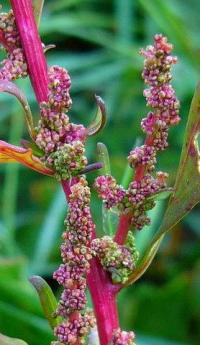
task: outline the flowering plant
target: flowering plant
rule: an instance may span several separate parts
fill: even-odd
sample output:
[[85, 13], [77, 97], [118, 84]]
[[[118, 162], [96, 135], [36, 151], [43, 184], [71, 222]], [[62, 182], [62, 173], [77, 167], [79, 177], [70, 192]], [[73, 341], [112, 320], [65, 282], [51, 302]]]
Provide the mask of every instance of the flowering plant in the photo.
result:
[[[116, 298], [121, 289], [133, 283], [141, 277], [152, 261], [165, 234], [169, 230], [200, 200], [199, 155], [197, 140], [200, 125], [199, 118], [199, 87], [195, 93], [191, 108], [184, 146], [174, 188], [167, 187], [167, 173], [155, 170], [158, 151], [167, 149], [169, 127], [179, 123], [179, 103], [171, 83], [171, 66], [177, 62], [177, 58], [171, 55], [172, 46], [162, 34], [155, 35], [153, 44], [140, 52], [144, 59], [144, 68], [142, 76], [147, 87], [144, 92], [147, 104], [151, 109], [141, 123], [142, 130], [146, 135], [144, 145], [132, 149], [128, 156], [128, 162], [133, 171], [133, 177], [127, 188], [119, 185], [109, 170], [107, 149], [103, 144], [99, 144], [99, 161], [89, 165], [85, 152], [85, 144], [89, 137], [104, 127], [106, 114], [104, 103], [100, 97], [96, 96], [98, 110], [95, 121], [89, 127], [71, 122], [69, 113], [72, 103], [70, 96], [71, 81], [68, 71], [57, 65], [48, 68], [44, 54], [50, 47], [43, 45], [38, 34], [37, 23], [42, 5], [39, 1], [34, 13], [31, 0], [11, 0], [12, 11], [0, 15], [0, 40], [7, 53], [0, 70], [0, 91], [14, 94], [23, 106], [31, 142], [23, 142], [23, 146], [19, 148], [0, 140], [0, 162], [17, 161], [39, 172], [56, 178], [62, 185], [68, 204], [68, 212], [65, 222], [65, 230], [62, 237], [61, 252], [62, 263], [52, 276], [64, 288], [58, 303], [48, 285], [39, 276], [34, 276], [30, 279], [39, 294], [45, 314], [54, 332], [56, 340], [52, 340], [52, 345], [94, 343], [90, 336], [97, 325], [100, 345], [134, 345], [136, 341], [134, 332], [127, 332], [121, 329], [119, 324]], [[88, 172], [102, 169], [92, 185], [102, 200], [108, 216], [110, 211], [118, 214], [119, 222], [113, 237], [109, 233], [108, 228], [104, 237], [97, 237], [90, 207], [91, 190], [86, 177]], [[139, 257], [134, 238], [134, 230], [140, 230], [151, 222], [147, 212], [153, 208], [158, 200], [170, 196], [170, 200], [161, 226], [143, 257]], [[40, 117], [38, 124], [34, 124], [29, 104], [25, 96], [13, 82], [17, 79], [29, 76], [39, 105]], [[88, 286], [93, 304], [93, 310], [87, 309], [86, 287]], [[192, 171], [194, 177], [192, 183], [187, 182]]]

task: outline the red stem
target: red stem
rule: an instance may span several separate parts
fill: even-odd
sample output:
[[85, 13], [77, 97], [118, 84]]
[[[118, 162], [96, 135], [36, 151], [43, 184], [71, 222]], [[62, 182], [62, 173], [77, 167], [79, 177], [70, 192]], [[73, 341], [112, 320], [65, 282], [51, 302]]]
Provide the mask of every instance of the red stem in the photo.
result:
[[[90, 273], [88, 274], [87, 281], [93, 302], [94, 310], [97, 321], [98, 332], [100, 340], [100, 345], [108, 345], [112, 337], [113, 331], [119, 327], [118, 314], [116, 301], [116, 297], [117, 293], [120, 289], [120, 286], [112, 284], [109, 275], [103, 269], [101, 265], [97, 259], [92, 259], [90, 267]], [[62, 186], [66, 196], [66, 199], [68, 199], [70, 192], [70, 187], [77, 182], [75, 178], [71, 180], [70, 184], [66, 181], [62, 181]], [[96, 238], [96, 234], [94, 230], [93, 234], [93, 238]]]
[[[115, 240], [118, 244], [122, 245], [125, 241], [131, 224], [131, 216], [128, 214], [122, 214], [120, 217], [118, 227], [115, 236]], [[135, 173], [134, 180], [137, 181], [142, 181], [140, 180], [144, 177], [146, 168], [144, 165], [140, 165], [136, 168]], [[154, 136], [150, 135], [146, 137], [145, 144], [151, 146], [153, 145], [153, 137]]]
[[97, 259], [91, 259], [91, 269], [87, 279], [93, 303], [95, 314], [97, 321], [98, 332], [101, 345], [108, 345], [110, 342], [112, 337], [113, 331], [119, 327], [118, 314], [117, 306], [116, 301], [116, 295], [119, 290], [118, 286], [112, 284], [108, 275], [102, 268], [102, 267]]
[[38, 102], [47, 101], [48, 97], [48, 84], [47, 65], [37, 27], [33, 13], [32, 2], [31, 0], [11, 0], [11, 4], [14, 14], [17, 26], [20, 36], [22, 46], [25, 55], [31, 81]]
[[[48, 89], [47, 66], [34, 18], [30, 0], [11, 0], [11, 2], [20, 36], [22, 46], [24, 50], [29, 71], [30, 79], [36, 95], [38, 102], [46, 101], [48, 96]], [[88, 284], [92, 297], [98, 328], [101, 345], [107, 345], [111, 339], [113, 330], [119, 327], [118, 315], [116, 303], [116, 294], [119, 289], [119, 287], [112, 284], [108, 275], [103, 269], [99, 262], [94, 258], [91, 263], [91, 268], [90, 273], [88, 276]], [[66, 181], [62, 181], [62, 186], [67, 199], [68, 199], [70, 192], [70, 187], [78, 180], [74, 177], [70, 182]], [[95, 231], [92, 237], [96, 237]]]

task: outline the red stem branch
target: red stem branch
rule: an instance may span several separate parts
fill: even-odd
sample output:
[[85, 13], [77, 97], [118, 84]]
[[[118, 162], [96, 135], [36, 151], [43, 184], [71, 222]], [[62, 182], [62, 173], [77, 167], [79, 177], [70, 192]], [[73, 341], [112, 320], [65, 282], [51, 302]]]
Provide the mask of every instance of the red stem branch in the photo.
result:
[[[120, 217], [119, 222], [115, 236], [115, 238], [114, 238], [117, 243], [121, 245], [124, 244], [125, 241], [131, 224], [131, 216], [128, 214], [122, 214]], [[144, 166], [146, 165], [138, 165], [138, 166], [135, 171], [134, 180], [137, 181], [141, 181], [145, 174], [146, 167]], [[153, 137], [154, 136], [150, 135], [146, 137], [145, 144], [151, 146], [153, 145]]]

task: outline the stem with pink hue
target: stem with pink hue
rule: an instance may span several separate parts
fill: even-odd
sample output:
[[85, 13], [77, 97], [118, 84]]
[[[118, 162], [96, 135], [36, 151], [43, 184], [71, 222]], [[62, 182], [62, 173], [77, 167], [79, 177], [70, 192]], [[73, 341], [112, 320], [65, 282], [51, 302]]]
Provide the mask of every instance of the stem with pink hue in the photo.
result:
[[[131, 216], [128, 214], [122, 214], [120, 217], [118, 227], [115, 236], [115, 240], [118, 244], [122, 245], [125, 241], [131, 224]], [[135, 171], [134, 180], [136, 181], [140, 181], [143, 179], [145, 172], [145, 165], [139, 165]], [[145, 144], [150, 146], [153, 145], [153, 138], [150, 134], [146, 137]]]
[[[47, 66], [36, 24], [34, 19], [32, 7], [30, 0], [11, 0], [11, 2], [20, 36], [21, 42], [24, 52], [32, 85], [36, 95], [37, 100], [39, 103], [48, 99], [48, 83]], [[88, 278], [88, 284], [92, 298], [95, 314], [97, 322], [100, 340], [101, 345], [108, 345], [112, 337], [113, 331], [119, 327], [118, 315], [116, 303], [116, 295], [119, 290], [119, 286], [113, 285], [108, 274], [103, 269], [97, 259], [93, 259], [91, 262], [91, 269]], [[76, 178], [73, 178], [71, 182], [66, 181], [62, 181], [62, 186], [67, 199], [68, 199], [70, 192], [70, 187], [76, 182]], [[96, 237], [95, 231], [92, 238]]]
[[102, 267], [97, 259], [92, 259], [91, 264], [91, 269], [88, 275], [88, 284], [90, 291], [93, 303], [95, 313], [97, 321], [98, 331], [101, 345], [108, 345], [110, 342], [112, 337], [113, 331], [119, 327], [118, 314], [116, 300], [116, 295], [118, 291], [118, 286], [113, 285], [107, 273], [102, 268]]
[[[116, 300], [116, 296], [119, 289], [119, 285], [113, 285], [108, 274], [108, 273], [103, 270], [101, 265], [97, 259], [92, 259], [90, 263], [91, 267], [87, 279], [88, 286], [90, 291], [93, 303], [95, 315], [97, 320], [98, 331], [101, 345], [108, 345], [112, 337], [113, 331], [119, 327], [118, 314]], [[67, 201], [70, 194], [70, 188], [76, 183], [76, 179], [74, 177], [70, 183], [70, 184], [66, 181], [62, 181], [63, 191], [64, 189]], [[95, 232], [93, 232], [93, 238], [97, 238]]]
[[42, 45], [33, 13], [32, 2], [31, 0], [11, 0], [11, 4], [14, 14], [17, 26], [20, 36], [21, 42], [25, 56], [31, 81], [38, 103], [48, 100], [48, 86], [47, 65], [45, 57], [43, 51]]

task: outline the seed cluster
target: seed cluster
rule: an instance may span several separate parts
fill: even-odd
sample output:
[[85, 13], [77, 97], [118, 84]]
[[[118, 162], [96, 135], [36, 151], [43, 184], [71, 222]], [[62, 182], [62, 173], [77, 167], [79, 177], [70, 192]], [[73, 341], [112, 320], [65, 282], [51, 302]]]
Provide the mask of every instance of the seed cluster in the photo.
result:
[[64, 287], [56, 313], [64, 318], [62, 324], [55, 328], [55, 334], [61, 343], [71, 345], [75, 344], [79, 341], [84, 344], [84, 338], [95, 324], [95, 320], [91, 311], [85, 310], [86, 304], [86, 297], [85, 293], [86, 285], [86, 276], [89, 272], [90, 266], [89, 262], [92, 257], [91, 242], [92, 234], [94, 231], [95, 226], [92, 220], [89, 204], [90, 202], [90, 190], [84, 177], [80, 177], [78, 182], [71, 187], [71, 194], [69, 195], [68, 208], [69, 206], [68, 215], [65, 222], [66, 230], [63, 234], [63, 238], [64, 242], [61, 246], [61, 254], [63, 262], [54, 274], [54, 278]]
[[2, 67], [0, 69], [0, 80], [6, 80], [10, 81], [25, 77], [27, 76], [27, 66], [25, 58], [20, 42], [19, 34], [16, 27], [14, 15], [12, 9], [7, 13], [0, 13], [0, 42], [2, 46], [5, 50], [8, 56], [1, 62]]
[[113, 336], [110, 345], [137, 345], [134, 342], [135, 336], [134, 332], [129, 332], [123, 331], [119, 328], [113, 332]]
[[148, 135], [144, 145], [134, 148], [130, 153], [128, 157], [128, 161], [130, 165], [136, 172], [141, 171], [140, 177], [136, 176], [133, 182], [131, 182], [126, 190], [119, 186], [114, 178], [108, 175], [98, 177], [95, 182], [95, 187], [100, 197], [104, 200], [105, 206], [109, 208], [116, 205], [121, 212], [130, 214], [132, 224], [137, 229], [141, 229], [151, 221], [146, 214], [146, 211], [152, 209], [156, 204], [150, 197], [166, 188], [166, 180], [168, 175], [163, 172], [159, 172], [153, 175], [151, 175], [155, 169], [157, 151], [163, 150], [168, 146], [167, 142], [169, 127], [176, 124], [180, 121], [179, 110], [180, 106], [170, 82], [172, 78], [171, 71], [171, 66], [177, 62], [177, 58], [170, 55], [172, 49], [172, 45], [168, 43], [166, 38], [159, 34], [154, 36], [154, 45], [141, 50], [141, 54], [145, 57], [144, 68], [142, 75], [145, 82], [149, 87], [144, 92], [147, 103], [153, 110], [148, 113], [147, 117], [142, 120], [141, 125], [143, 131]]
[[131, 232], [129, 232], [127, 241], [125, 245], [120, 245], [115, 242], [110, 236], [105, 236], [101, 238], [94, 239], [92, 242], [91, 247], [94, 256], [96, 256], [99, 258], [102, 265], [107, 271], [111, 273], [112, 281], [115, 283], [125, 283], [127, 280], [130, 274], [135, 268], [135, 264], [138, 258], [138, 253], [136, 249], [135, 244], [134, 238]]
[[112, 176], [108, 175], [99, 176], [95, 181], [94, 185], [99, 195], [103, 200], [107, 208], [116, 207], [120, 210], [118, 211], [131, 215], [131, 221], [135, 228], [139, 230], [143, 228], [144, 225], [148, 225], [150, 223], [150, 219], [146, 216], [146, 211], [151, 209], [155, 206], [155, 202], [152, 200], [148, 198], [163, 190], [166, 186], [166, 182], [168, 174], [161, 172], [156, 172], [156, 178], [147, 173], [139, 182], [135, 180], [131, 182], [126, 190], [122, 187], [118, 185], [116, 181]]
[[48, 102], [43, 102], [40, 104], [41, 118], [36, 129], [37, 134], [36, 137], [36, 144], [44, 151], [44, 155], [42, 158], [46, 165], [54, 169], [55, 173], [55, 177], [59, 180], [64, 180], [68, 179], [72, 176], [76, 175], [84, 169], [87, 163], [87, 160], [84, 154], [85, 150], [84, 145], [86, 137], [86, 131], [84, 126], [71, 123], [67, 114], [66, 113], [70, 108], [72, 103], [69, 92], [71, 84], [71, 81], [68, 73], [64, 68], [57, 66], [52, 66], [49, 70], [48, 76], [49, 78], [49, 85]]

